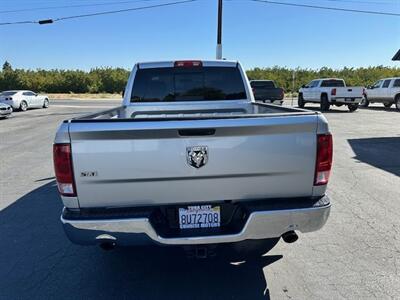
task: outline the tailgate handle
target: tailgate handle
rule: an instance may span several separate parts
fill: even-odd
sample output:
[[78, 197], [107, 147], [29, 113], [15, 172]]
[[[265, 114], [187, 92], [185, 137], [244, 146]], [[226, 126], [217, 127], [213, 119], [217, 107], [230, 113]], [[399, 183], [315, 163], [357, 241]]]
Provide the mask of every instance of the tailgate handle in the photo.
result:
[[351, 89], [346, 90], [350, 92], [353, 90]]
[[202, 128], [200, 129], [182, 129], [178, 130], [179, 135], [182, 136], [203, 136], [214, 135], [216, 131], [214, 128]]

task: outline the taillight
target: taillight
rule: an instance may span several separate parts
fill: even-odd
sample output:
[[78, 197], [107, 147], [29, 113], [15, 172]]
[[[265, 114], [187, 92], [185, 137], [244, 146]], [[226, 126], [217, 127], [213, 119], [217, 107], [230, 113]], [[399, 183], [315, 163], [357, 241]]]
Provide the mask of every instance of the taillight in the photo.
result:
[[177, 67], [202, 67], [202, 62], [200, 61], [175, 61], [174, 66]]
[[334, 96], [335, 96], [337, 91], [336, 88], [333, 88], [331, 91], [331, 95]]
[[53, 144], [53, 156], [55, 173], [59, 191], [61, 195], [66, 196], [76, 196], [76, 192], [74, 180], [72, 163], [71, 144]]
[[323, 134], [321, 135], [317, 135], [317, 152], [316, 163], [315, 176], [314, 185], [325, 185], [329, 182], [330, 173], [332, 165], [333, 147], [332, 134]]

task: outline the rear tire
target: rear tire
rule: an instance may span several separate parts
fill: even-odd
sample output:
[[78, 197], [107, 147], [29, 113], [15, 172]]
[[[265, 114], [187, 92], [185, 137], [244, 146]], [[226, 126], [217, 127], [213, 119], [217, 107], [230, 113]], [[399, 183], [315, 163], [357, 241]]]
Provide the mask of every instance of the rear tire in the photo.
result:
[[363, 108], [367, 108], [369, 105], [370, 104], [367, 97], [365, 96], [362, 100], [360, 104], [360, 106], [365, 107]]
[[45, 101], [44, 99], [43, 108], [48, 108], [49, 106], [49, 101], [46, 97]]
[[326, 94], [323, 94], [321, 97], [320, 107], [321, 111], [329, 111], [330, 107], [330, 102], [329, 104], [328, 98]]
[[305, 102], [302, 94], [300, 93], [298, 96], [298, 107], [300, 108], [304, 108], [305, 104]]
[[356, 111], [357, 110], [359, 105], [357, 104], [349, 104], [348, 107], [349, 111], [352, 112]]
[[397, 110], [400, 111], [400, 95], [397, 95], [395, 99], [395, 105]]
[[393, 103], [385, 103], [383, 104], [385, 108], [390, 108], [391, 107]]
[[21, 101], [19, 109], [21, 110], [19, 111], [23, 111], [23, 112], [27, 110], [28, 106], [26, 101], [24, 100], [22, 101]]

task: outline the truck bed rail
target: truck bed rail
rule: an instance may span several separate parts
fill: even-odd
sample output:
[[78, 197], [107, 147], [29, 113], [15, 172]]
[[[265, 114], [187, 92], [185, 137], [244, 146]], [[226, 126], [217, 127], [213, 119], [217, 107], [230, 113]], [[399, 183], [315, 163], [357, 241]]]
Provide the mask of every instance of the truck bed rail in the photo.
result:
[[146, 105], [139, 105], [130, 107], [122, 106], [94, 113], [63, 121], [66, 122], [78, 123], [85, 122], [132, 122], [155, 121], [177, 121], [198, 120], [221, 119], [253, 118], [266, 117], [312, 115], [319, 114], [315, 112], [297, 108], [285, 107], [262, 103], [248, 103], [241, 108], [236, 107], [206, 108], [186, 109], [175, 109], [175, 105], [169, 109], [163, 105], [164, 110], [147, 109]]

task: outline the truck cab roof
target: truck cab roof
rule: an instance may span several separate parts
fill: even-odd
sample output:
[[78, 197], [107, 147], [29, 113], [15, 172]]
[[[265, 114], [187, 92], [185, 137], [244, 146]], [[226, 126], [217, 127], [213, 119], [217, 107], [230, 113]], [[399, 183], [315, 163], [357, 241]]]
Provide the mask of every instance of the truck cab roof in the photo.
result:
[[238, 61], [230, 60], [207, 60], [192, 59], [188, 60], [176, 60], [166, 61], [140, 62], [135, 65], [140, 69], [151, 68], [173, 67], [179, 64], [185, 65], [184, 64], [196, 66], [199, 64], [202, 66], [209, 67], [234, 67], [238, 65], [239, 63]]
[[379, 80], [384, 80], [382, 81], [387, 80], [393, 80], [400, 79], [400, 77], [392, 77], [388, 78], [383, 78]]
[[341, 78], [318, 78], [320, 79], [315, 79], [315, 81], [319, 80], [317, 81], [330, 80], [336, 80], [340, 81], [338, 80], [343, 81], [345, 80]]

